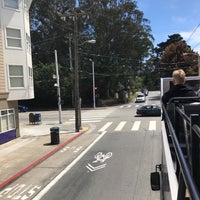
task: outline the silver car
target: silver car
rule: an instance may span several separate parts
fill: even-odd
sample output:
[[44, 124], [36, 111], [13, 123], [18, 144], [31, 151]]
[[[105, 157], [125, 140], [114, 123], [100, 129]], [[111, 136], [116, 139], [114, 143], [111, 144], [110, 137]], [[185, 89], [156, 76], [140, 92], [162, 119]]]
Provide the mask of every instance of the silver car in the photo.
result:
[[141, 102], [145, 102], [146, 101], [146, 97], [145, 94], [141, 93], [139, 93], [136, 98], [135, 101], [137, 103]]

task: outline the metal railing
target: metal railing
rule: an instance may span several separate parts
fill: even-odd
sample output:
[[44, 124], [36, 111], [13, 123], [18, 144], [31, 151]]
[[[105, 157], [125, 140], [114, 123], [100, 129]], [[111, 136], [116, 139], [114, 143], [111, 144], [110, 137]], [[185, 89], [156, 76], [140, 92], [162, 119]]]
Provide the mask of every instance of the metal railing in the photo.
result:
[[177, 132], [176, 128], [174, 128], [171, 121], [166, 109], [165, 106], [162, 106], [164, 120], [168, 127], [169, 134], [171, 137], [173, 147], [175, 151], [176, 157], [180, 170], [178, 177], [178, 184], [179, 184], [177, 200], [181, 200], [185, 199], [185, 195], [186, 187], [189, 192], [190, 199], [195, 200], [200, 200], [200, 193], [199, 195], [200, 187], [200, 172], [199, 174], [200, 168], [199, 169], [200, 159], [200, 153], [199, 155], [200, 149], [199, 150], [200, 140], [200, 132], [199, 123], [200, 119], [199, 115], [195, 114], [191, 114], [189, 118], [180, 107], [176, 106], [175, 107], [174, 114], [176, 115], [175, 120], [175, 124], [177, 124], [176, 120], [181, 118], [186, 123], [190, 130], [189, 131], [189, 135], [191, 136], [191, 140], [190, 144], [186, 144], [189, 148], [189, 155], [191, 152], [191, 165], [185, 157], [185, 154], [183, 153], [179, 139], [177, 137]]

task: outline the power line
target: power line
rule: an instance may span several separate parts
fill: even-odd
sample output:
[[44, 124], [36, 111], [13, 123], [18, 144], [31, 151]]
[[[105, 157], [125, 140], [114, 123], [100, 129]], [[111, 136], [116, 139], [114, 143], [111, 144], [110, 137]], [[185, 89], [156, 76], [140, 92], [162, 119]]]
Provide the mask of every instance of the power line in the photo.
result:
[[195, 48], [200, 45], [200, 42], [199, 42], [192, 48], [196, 49]]
[[199, 23], [198, 25], [193, 31], [189, 37], [186, 42], [188, 42], [190, 40], [193, 35], [197, 30], [200, 25]]

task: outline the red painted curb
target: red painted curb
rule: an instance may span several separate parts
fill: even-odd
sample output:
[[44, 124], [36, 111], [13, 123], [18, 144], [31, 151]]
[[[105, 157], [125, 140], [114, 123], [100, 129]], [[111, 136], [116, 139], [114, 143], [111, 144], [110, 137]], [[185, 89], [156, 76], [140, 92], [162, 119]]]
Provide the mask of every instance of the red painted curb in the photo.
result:
[[70, 138], [66, 141], [55, 148], [37, 160], [33, 162], [29, 165], [23, 169], [21, 170], [13, 176], [12, 176], [2, 183], [0, 185], [0, 189], [1, 189], [16, 179], [20, 176], [22, 175], [40, 163], [55, 153], [62, 148], [67, 144], [69, 143], [84, 133], [84, 131], [82, 131], [80, 132], [74, 136]]

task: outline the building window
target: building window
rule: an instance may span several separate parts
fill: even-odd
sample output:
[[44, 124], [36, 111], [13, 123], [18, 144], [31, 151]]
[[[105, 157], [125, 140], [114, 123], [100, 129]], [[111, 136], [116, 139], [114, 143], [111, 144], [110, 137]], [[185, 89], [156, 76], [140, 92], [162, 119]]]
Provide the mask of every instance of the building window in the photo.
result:
[[13, 8], [14, 9], [18, 9], [19, 8], [18, 4], [18, 0], [4, 0], [4, 7]]
[[16, 128], [15, 118], [15, 114], [14, 109], [8, 109], [4, 110], [0, 110], [0, 132], [7, 132], [5, 131], [11, 130]]
[[9, 65], [9, 73], [10, 87], [12, 88], [21, 87], [19, 88], [24, 87], [24, 79], [23, 70], [23, 66], [19, 65]]
[[16, 47], [21, 48], [22, 46], [21, 38], [21, 34], [20, 29], [6, 28], [6, 32], [7, 44], [8, 47]]

